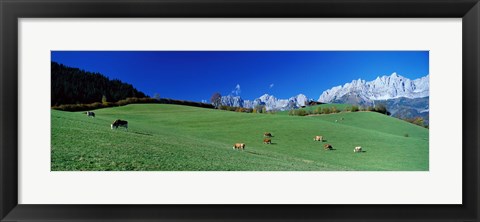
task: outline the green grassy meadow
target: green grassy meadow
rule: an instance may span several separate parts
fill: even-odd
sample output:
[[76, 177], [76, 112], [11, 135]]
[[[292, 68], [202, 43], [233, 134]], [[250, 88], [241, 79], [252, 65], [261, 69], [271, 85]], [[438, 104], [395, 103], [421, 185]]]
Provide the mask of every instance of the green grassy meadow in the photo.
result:
[[[373, 112], [349, 112], [305, 117], [276, 114], [265, 114], [243, 113], [186, 106], [161, 104], [137, 104], [118, 107], [95, 110], [96, 118], [88, 117], [82, 112], [51, 111], [51, 171], [58, 171], [353, 171], [429, 171], [429, 130], [395, 118]], [[129, 121], [128, 133], [123, 127], [112, 131], [109, 126], [116, 118]], [[263, 144], [263, 132], [271, 132], [273, 145]], [[246, 143], [245, 151], [233, 150], [232, 145], [238, 142]], [[312, 140], [315, 135], [321, 135], [328, 141], [322, 142]], [[327, 151], [322, 148], [325, 143], [331, 144], [335, 150]], [[362, 146], [363, 153], [353, 153], [354, 146]]]

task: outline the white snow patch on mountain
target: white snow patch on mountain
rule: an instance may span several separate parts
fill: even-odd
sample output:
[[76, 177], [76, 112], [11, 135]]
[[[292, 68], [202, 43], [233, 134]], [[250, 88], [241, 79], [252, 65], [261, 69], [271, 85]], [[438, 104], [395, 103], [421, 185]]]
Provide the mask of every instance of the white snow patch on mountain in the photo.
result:
[[403, 97], [408, 98], [421, 98], [429, 96], [429, 75], [413, 80], [401, 76], [394, 72], [394, 73], [388, 76], [377, 77], [375, 80], [367, 82], [361, 79], [355, 80], [342, 86], [336, 86], [323, 92], [318, 99], [319, 102], [328, 103], [338, 100], [345, 96], [354, 95], [364, 101], [369, 102], [376, 100], [385, 100]]
[[308, 101], [308, 99], [304, 94], [299, 94], [288, 99], [279, 99], [272, 95], [264, 94], [258, 98], [251, 100], [243, 100], [240, 96], [236, 96], [232, 95], [222, 96], [221, 100], [223, 105], [248, 108], [253, 108], [259, 105], [265, 105], [267, 110], [288, 110], [294, 108], [298, 108], [305, 105]]

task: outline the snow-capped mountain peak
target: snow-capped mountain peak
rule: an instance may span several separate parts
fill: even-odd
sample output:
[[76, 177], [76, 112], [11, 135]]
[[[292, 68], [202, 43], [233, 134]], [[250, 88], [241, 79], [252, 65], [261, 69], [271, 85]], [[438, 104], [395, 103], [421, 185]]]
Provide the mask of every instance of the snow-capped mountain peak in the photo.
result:
[[229, 96], [222, 96], [221, 100], [223, 105], [248, 108], [253, 108], [259, 105], [264, 105], [267, 110], [288, 110], [294, 108], [298, 108], [305, 105], [308, 101], [308, 98], [303, 94], [299, 94], [288, 99], [279, 99], [272, 95], [265, 94], [253, 100], [244, 100], [239, 96], [227, 95]]
[[413, 80], [411, 80], [394, 72], [390, 75], [380, 76], [374, 80], [368, 82], [362, 79], [354, 80], [341, 86], [337, 86], [323, 92], [318, 99], [319, 102], [329, 103], [337, 101], [345, 102], [345, 101], [357, 103], [370, 103], [375, 100], [382, 100], [400, 98], [402, 97], [407, 98], [420, 98], [429, 96], [429, 75]]

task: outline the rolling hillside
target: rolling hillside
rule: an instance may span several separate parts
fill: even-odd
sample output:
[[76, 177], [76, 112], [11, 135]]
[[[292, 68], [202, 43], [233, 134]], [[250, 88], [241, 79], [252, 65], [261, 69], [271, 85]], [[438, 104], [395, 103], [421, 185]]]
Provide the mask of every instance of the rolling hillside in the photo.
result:
[[[96, 118], [90, 118], [81, 112], [51, 111], [52, 135], [51, 167], [53, 171], [99, 170], [176, 171], [338, 171], [352, 170], [373, 171], [381, 170], [398, 171], [424, 171], [429, 169], [428, 129], [423, 128], [379, 113], [369, 112], [344, 113], [305, 117], [271, 114], [261, 114], [241, 113], [177, 105], [157, 104], [138, 104], [95, 110]], [[129, 120], [129, 128], [128, 132], [123, 129], [111, 130], [109, 125], [116, 119]], [[231, 148], [236, 141], [246, 143], [246, 151], [236, 151]], [[263, 144], [263, 132], [271, 132], [273, 145]], [[322, 148], [325, 143], [333, 144], [334, 150], [326, 151]], [[313, 141], [315, 135], [325, 136], [326, 142]], [[353, 153], [354, 146], [362, 146], [364, 153]]]

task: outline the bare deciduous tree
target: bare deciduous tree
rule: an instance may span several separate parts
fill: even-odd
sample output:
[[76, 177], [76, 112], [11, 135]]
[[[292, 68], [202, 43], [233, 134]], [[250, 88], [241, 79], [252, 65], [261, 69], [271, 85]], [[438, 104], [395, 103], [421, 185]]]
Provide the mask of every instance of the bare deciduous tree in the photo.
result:
[[215, 106], [215, 108], [218, 108], [221, 104], [221, 94], [217, 92], [213, 94], [210, 99], [211, 104]]

